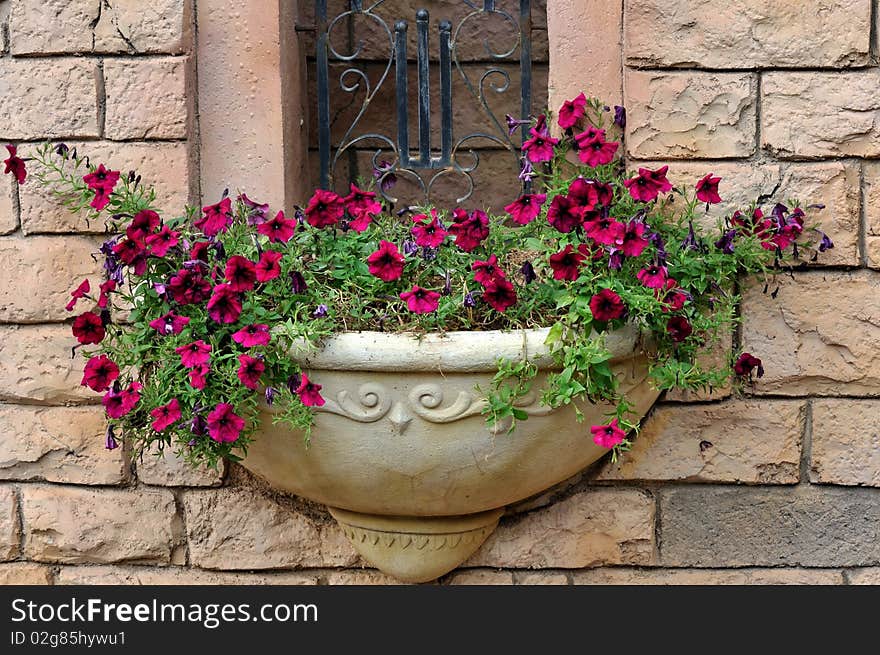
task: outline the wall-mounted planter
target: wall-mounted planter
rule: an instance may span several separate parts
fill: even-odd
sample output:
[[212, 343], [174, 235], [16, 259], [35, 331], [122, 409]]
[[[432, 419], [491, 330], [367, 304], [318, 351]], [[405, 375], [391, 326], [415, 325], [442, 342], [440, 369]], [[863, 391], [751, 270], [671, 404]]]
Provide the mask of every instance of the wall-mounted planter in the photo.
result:
[[[593, 443], [588, 425], [607, 422], [607, 406], [584, 405], [585, 423], [579, 423], [571, 406], [552, 411], [540, 404], [540, 388], [553, 362], [544, 344], [547, 329], [512, 332], [457, 332], [416, 339], [413, 335], [366, 332], [341, 334], [328, 341], [320, 351], [294, 353], [311, 378], [322, 385], [326, 404], [319, 408], [308, 447], [300, 433], [272, 423], [271, 408], [263, 408], [262, 431], [250, 448], [243, 465], [278, 488], [327, 505], [358, 552], [379, 569], [403, 581], [428, 582], [456, 567], [473, 553], [494, 530], [505, 506], [537, 493], [577, 473], [607, 452]], [[500, 357], [515, 360], [527, 357], [541, 368], [533, 393], [521, 405], [530, 417], [507, 435], [505, 424], [489, 430], [481, 411], [484, 402], [474, 386], [488, 387]], [[647, 363], [634, 330], [625, 328], [606, 337], [622, 391], [642, 416], [659, 396], [647, 379]]]

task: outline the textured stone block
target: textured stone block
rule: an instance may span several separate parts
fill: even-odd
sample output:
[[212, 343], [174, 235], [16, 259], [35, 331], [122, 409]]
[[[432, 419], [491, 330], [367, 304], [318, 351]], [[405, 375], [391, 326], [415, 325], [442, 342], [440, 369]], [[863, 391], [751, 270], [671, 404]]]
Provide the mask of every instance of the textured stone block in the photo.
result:
[[22, 511], [25, 534], [25, 554], [28, 559], [45, 562], [68, 563], [112, 563], [116, 562], [170, 564], [176, 548], [180, 545], [181, 527], [176, 513], [174, 497], [167, 491], [93, 489], [56, 486], [28, 486], [22, 488]]
[[81, 384], [86, 359], [80, 351], [72, 358], [71, 348], [77, 343], [71, 332], [70, 325], [7, 326], [0, 326], [0, 401], [35, 401], [48, 404], [100, 402], [99, 396]]
[[[0, 235], [11, 233], [18, 229], [19, 222], [13, 198], [15, 193], [14, 186], [16, 183], [11, 175], [5, 179], [0, 181]], [[4, 160], [8, 156], [8, 152], [4, 148], [2, 152]]]
[[56, 584], [63, 585], [246, 585], [314, 585], [318, 583], [318, 575], [314, 573], [301, 572], [255, 574], [245, 573], [228, 573], [181, 567], [121, 566], [63, 566], [59, 571]]
[[880, 275], [874, 272], [816, 272], [777, 277], [768, 290], [780, 289], [775, 299], [764, 293], [762, 284], [754, 281], [745, 292], [743, 303], [743, 349], [762, 359], [767, 373], [754, 384], [757, 391], [791, 395], [880, 395], [880, 351], [876, 348], [880, 339]]
[[155, 445], [151, 449], [136, 460], [137, 477], [142, 482], [149, 485], [199, 487], [207, 487], [218, 486], [222, 483], [225, 470], [225, 462], [220, 462], [217, 470], [204, 466], [194, 468], [182, 457], [175, 453], [172, 447], [167, 447], [162, 454]]
[[865, 255], [869, 268], [880, 268], [880, 162], [870, 162], [863, 162], [865, 227]]
[[742, 482], [760, 484], [792, 484], [798, 482], [800, 449], [804, 424], [804, 403], [800, 401], [730, 401], [719, 404], [695, 405], [665, 405], [656, 407], [636, 438], [632, 450], [626, 453], [615, 463], [607, 462], [597, 475], [599, 480], [672, 480], [692, 482]]
[[51, 571], [49, 567], [36, 564], [20, 562], [0, 564], [0, 586], [11, 585], [48, 585], [52, 583]]
[[0, 479], [15, 480], [36, 480], [80, 484], [120, 484], [126, 479], [126, 462], [122, 449], [108, 450], [104, 447], [105, 415], [103, 407], [44, 407], [21, 405], [0, 405]]
[[850, 156], [875, 156], [880, 155], [880, 70], [872, 68], [853, 72], [775, 72], [764, 74], [762, 81], [762, 145], [781, 157], [808, 158]]
[[798, 486], [787, 489], [729, 488], [691, 486], [664, 490], [660, 493], [660, 561], [663, 566], [728, 567], [753, 566], [796, 566], [819, 567], [856, 566], [874, 564], [880, 557], [880, 497], [873, 489], [839, 489]]
[[101, 0], [11, 0], [9, 23], [9, 31], [13, 55], [85, 52], [91, 51], [93, 41], [92, 26], [101, 14]]
[[0, 486], [0, 561], [15, 559], [19, 555], [21, 534], [19, 528], [17, 501], [13, 488], [9, 486]]
[[627, 148], [631, 156], [640, 159], [690, 159], [746, 157], [754, 153], [756, 136], [756, 79], [754, 75], [734, 73], [664, 72], [629, 71], [625, 77], [625, 100], [628, 114], [627, 127]]
[[185, 0], [155, 0], [146, 4], [141, 0], [112, 0], [111, 4], [105, 6], [97, 23], [94, 27], [94, 52], [166, 53], [177, 54], [185, 51], [190, 46], [190, 4]]
[[615, 489], [597, 488], [579, 493], [540, 510], [503, 520], [496, 531], [464, 565], [519, 568], [576, 568], [606, 564], [646, 564], [652, 562], [654, 543], [654, 500], [644, 492], [633, 489]]
[[811, 482], [849, 485], [880, 486], [880, 424], [877, 419], [880, 414], [880, 400], [831, 399], [814, 399], [813, 410], [811, 458]]
[[29, 323], [66, 320], [95, 307], [95, 303], [85, 299], [80, 300], [70, 313], [64, 307], [71, 298], [70, 294], [84, 279], [88, 279], [96, 298], [103, 277], [101, 263], [94, 260], [91, 255], [99, 250], [95, 240], [75, 236], [55, 237], [0, 237], [0, 259], [3, 263], [4, 271], [0, 283], [0, 322]]
[[106, 97], [106, 111], [105, 134], [107, 138], [116, 140], [129, 139], [165, 139], [186, 138], [187, 108], [185, 89], [186, 58], [162, 58], [145, 60], [137, 59], [109, 59], [104, 62], [104, 77]]
[[768, 2], [764, 0], [733, 0], [724, 4], [707, 0], [626, 0], [626, 51], [629, 65], [650, 67], [667, 67], [674, 66], [731, 69], [775, 67], [841, 67], [869, 64], [871, 0], [817, 0], [808, 7], [796, 2]]
[[478, 569], [465, 569], [452, 572], [444, 582], [449, 585], [514, 585], [513, 574], [509, 571]]
[[842, 572], [838, 570], [830, 570], [795, 568], [699, 569], [599, 568], [590, 570], [578, 571], [572, 574], [573, 584], [586, 585], [775, 585], [836, 585], [843, 584]]
[[[155, 205], [165, 216], [183, 216], [189, 193], [188, 154], [187, 143], [115, 143], [99, 141], [84, 143], [69, 143], [71, 148], [76, 147], [79, 154], [89, 156], [94, 165], [103, 163], [110, 168], [126, 174], [132, 169], [142, 176], [142, 184], [155, 189], [157, 195]], [[105, 227], [102, 221], [88, 221], [85, 214], [79, 215], [73, 213], [35, 185], [27, 184], [20, 188], [22, 230], [25, 234], [81, 232], [104, 233]]]
[[0, 123], [3, 127], [3, 138], [15, 140], [51, 138], [92, 137], [98, 136], [96, 64], [88, 60], [62, 57], [43, 59], [0, 59]]

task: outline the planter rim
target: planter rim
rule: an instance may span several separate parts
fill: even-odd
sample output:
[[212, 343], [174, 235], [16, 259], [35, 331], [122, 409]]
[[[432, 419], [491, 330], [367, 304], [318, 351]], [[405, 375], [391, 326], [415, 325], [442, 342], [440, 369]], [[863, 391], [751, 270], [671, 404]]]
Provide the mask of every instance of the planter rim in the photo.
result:
[[[456, 373], [496, 372], [498, 358], [517, 361], [527, 358], [541, 369], [553, 368], [555, 363], [545, 341], [550, 328], [501, 331], [454, 331], [443, 333], [394, 333], [367, 331], [339, 333], [328, 338], [316, 348], [305, 341], [291, 348], [291, 357], [307, 370], [339, 370], [385, 372], [434, 371]], [[636, 327], [631, 324], [605, 334], [606, 345], [612, 355], [612, 362], [633, 356], [640, 336]]]

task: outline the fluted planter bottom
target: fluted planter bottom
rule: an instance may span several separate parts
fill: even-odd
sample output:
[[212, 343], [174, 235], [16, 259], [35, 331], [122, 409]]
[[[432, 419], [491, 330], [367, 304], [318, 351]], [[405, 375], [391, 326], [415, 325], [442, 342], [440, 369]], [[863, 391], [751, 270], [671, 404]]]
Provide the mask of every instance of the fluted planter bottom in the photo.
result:
[[[327, 505], [358, 553], [377, 568], [405, 582], [427, 582], [453, 569], [473, 554], [494, 529], [505, 507], [567, 479], [607, 453], [590, 439], [589, 425], [606, 423], [610, 406], [579, 404], [585, 421], [579, 422], [573, 405], [551, 410], [540, 403], [540, 393], [553, 366], [544, 344], [547, 330], [530, 330], [519, 332], [468, 332], [424, 336], [420, 341], [409, 335], [377, 333], [348, 333], [333, 338], [320, 350], [293, 353], [313, 380], [322, 385], [326, 404], [318, 410], [308, 444], [300, 432], [272, 423], [273, 409], [264, 406], [260, 432], [242, 464], [277, 488]], [[488, 389], [500, 358], [516, 360], [526, 357], [541, 369], [530, 393], [517, 404], [529, 417], [508, 433], [509, 423], [487, 427], [483, 389]], [[647, 361], [640, 351], [636, 331], [625, 329], [608, 335], [607, 343], [620, 387], [641, 417], [659, 396], [647, 380]]]

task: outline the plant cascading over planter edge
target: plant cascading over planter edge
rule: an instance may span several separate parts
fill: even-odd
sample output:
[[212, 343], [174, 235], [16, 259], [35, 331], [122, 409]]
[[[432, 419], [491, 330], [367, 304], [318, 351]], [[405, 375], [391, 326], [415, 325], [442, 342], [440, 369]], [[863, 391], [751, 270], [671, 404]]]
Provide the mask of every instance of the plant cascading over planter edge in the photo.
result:
[[[478, 208], [392, 207], [364, 180], [345, 196], [317, 189], [305, 208], [286, 213], [240, 194], [174, 218], [155, 211], [155, 193], [135, 174], [111, 170], [62, 144], [43, 144], [35, 150], [31, 178], [75, 212], [88, 212], [90, 220], [104, 220], [111, 237], [99, 248], [106, 279], [94, 290], [86, 279], [73, 290], [67, 311], [91, 305], [71, 323], [79, 355], [87, 357], [82, 384], [100, 394], [109, 420], [105, 446], [115, 449], [124, 438], [136, 454], [152, 446], [175, 449], [193, 464], [242, 459], [256, 430], [261, 402], [273, 405], [276, 418], [309, 435], [315, 408], [324, 405], [319, 376], [310, 377], [290, 356], [291, 348], [306, 342], [315, 347], [334, 333], [367, 330], [414, 334], [550, 327], [547, 343], [557, 364], [540, 394], [546, 407], [603, 402], [615, 407], [603, 425], [583, 425], [584, 436], [617, 455], [628, 448], [638, 422], [612, 371], [603, 335], [630, 323], [646, 337], [640, 342], [651, 359], [650, 375], [657, 389], [706, 389], [736, 378], [741, 384], [763, 374], [762, 361], [752, 353], [736, 353], [730, 362], [705, 368], [700, 355], [730, 341], [739, 301], [737, 279], [743, 276], [771, 277], [788, 266], [805, 263], [833, 245], [826, 235], [805, 224], [805, 213], [795, 202], [763, 210], [755, 205], [708, 221], [710, 206], [720, 202], [719, 179], [710, 172], [688, 189], [673, 189], [665, 168], [627, 173], [610, 134], [624, 127], [625, 113], [619, 106], [614, 112], [582, 94], [559, 109], [560, 139], [552, 137], [545, 115], [533, 120], [523, 150], [521, 178], [532, 188], [495, 217]], [[481, 389], [487, 422], [514, 426], [528, 416], [515, 405], [530, 389], [538, 368], [527, 360], [501, 362], [490, 388]], [[11, 144], [5, 170], [23, 185], [29, 164]], [[393, 184], [393, 175], [382, 175], [381, 184]], [[520, 122], [507, 118], [512, 132]]]

